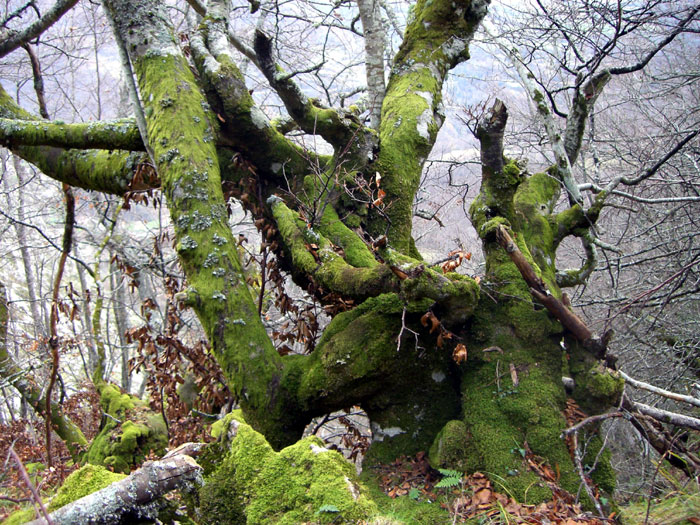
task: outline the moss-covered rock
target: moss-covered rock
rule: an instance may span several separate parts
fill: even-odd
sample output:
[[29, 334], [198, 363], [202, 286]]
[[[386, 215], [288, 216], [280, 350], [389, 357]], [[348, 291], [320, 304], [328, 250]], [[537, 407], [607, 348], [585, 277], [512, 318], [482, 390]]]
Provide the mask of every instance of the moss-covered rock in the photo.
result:
[[467, 460], [468, 445], [471, 438], [464, 422], [459, 420], [450, 420], [443, 428], [437, 436], [430, 449], [429, 454], [430, 463], [435, 468], [447, 468], [465, 472], [468, 469]]
[[377, 509], [358, 480], [353, 466], [338, 453], [323, 448], [320, 440], [314, 437], [306, 438], [276, 453], [262, 435], [244, 422], [239, 414], [231, 415], [214, 429], [219, 441], [215, 446], [230, 445], [215, 470], [207, 477], [199, 495], [198, 521], [203, 524], [226, 523], [274, 524], [323, 523], [356, 523], [376, 513]]

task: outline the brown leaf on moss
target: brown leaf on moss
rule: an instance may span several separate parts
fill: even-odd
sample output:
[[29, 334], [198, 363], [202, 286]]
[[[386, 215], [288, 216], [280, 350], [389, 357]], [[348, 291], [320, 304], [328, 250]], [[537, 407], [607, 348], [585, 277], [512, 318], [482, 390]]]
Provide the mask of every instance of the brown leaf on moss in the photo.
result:
[[429, 322], [431, 324], [430, 333], [433, 333], [440, 328], [441, 324], [440, 322], [431, 311], [429, 311], [421, 317], [421, 324], [425, 327], [427, 327]]
[[452, 356], [453, 360], [458, 364], [460, 364], [466, 361], [468, 356], [467, 350], [464, 344], [460, 343], [454, 348]]

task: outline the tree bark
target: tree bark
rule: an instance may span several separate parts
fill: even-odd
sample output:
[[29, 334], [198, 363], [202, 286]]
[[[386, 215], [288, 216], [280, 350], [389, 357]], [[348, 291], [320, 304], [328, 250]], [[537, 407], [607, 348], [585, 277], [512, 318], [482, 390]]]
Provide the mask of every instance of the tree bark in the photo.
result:
[[381, 110], [385, 89], [384, 66], [385, 34], [382, 22], [379, 0], [358, 0], [357, 2], [362, 22], [365, 41], [367, 91], [370, 113], [370, 127], [378, 130], [381, 118]]

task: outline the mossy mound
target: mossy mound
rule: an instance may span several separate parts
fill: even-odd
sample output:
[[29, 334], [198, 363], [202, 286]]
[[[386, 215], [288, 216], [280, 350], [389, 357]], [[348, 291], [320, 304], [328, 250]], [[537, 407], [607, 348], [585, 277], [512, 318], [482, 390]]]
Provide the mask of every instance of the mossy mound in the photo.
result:
[[700, 514], [700, 493], [691, 494], [682, 493], [668, 496], [662, 499], [649, 501], [643, 499], [620, 508], [620, 521], [625, 525], [640, 525], [644, 523], [651, 523], [669, 525], [690, 525], [696, 522], [697, 518]]
[[441, 501], [431, 502], [412, 498], [407, 495], [392, 498], [385, 494], [379, 484], [379, 479], [374, 469], [364, 469], [360, 479], [367, 488], [372, 499], [379, 508], [379, 513], [368, 521], [368, 525], [447, 525], [453, 523], [452, 517], [441, 505]]
[[100, 431], [91, 444], [86, 455], [87, 463], [108, 467], [117, 472], [129, 473], [132, 468], [141, 464], [151, 452], [162, 456], [168, 443], [166, 426], [161, 415], [153, 413], [146, 404], [137, 398], [121, 393], [115, 385], [103, 385], [100, 389], [100, 404], [107, 415]]
[[67, 477], [55, 496], [50, 502], [47, 509], [50, 513], [70, 503], [104, 488], [126, 477], [126, 475], [120, 473], [112, 472], [106, 468], [101, 466], [88, 464], [77, 470]]
[[435, 439], [429, 451], [429, 457], [431, 465], [435, 468], [448, 468], [464, 472], [469, 469], [466, 459], [468, 454], [469, 449], [468, 444], [471, 438], [464, 422], [459, 420], [452, 420], [447, 422]]
[[225, 454], [214, 471], [207, 477], [199, 495], [198, 522], [202, 524], [227, 523], [278, 524], [319, 523], [356, 523], [377, 513], [376, 507], [360, 484], [354, 469], [339, 453], [323, 448], [320, 440], [314, 437], [306, 438], [276, 453], [262, 435], [244, 422], [239, 413], [235, 413], [216, 426], [215, 433], [219, 440], [215, 447], [230, 443]]

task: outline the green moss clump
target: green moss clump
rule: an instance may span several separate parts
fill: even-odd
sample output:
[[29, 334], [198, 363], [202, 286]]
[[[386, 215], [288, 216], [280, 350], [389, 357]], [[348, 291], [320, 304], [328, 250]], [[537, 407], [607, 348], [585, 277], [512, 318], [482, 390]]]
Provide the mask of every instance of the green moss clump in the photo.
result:
[[34, 509], [25, 509], [19, 510], [11, 514], [8, 518], [3, 521], [3, 525], [19, 525], [33, 520], [37, 517]]
[[[199, 513], [202, 523], [296, 524], [304, 522], [325, 523], [356, 523], [377, 512], [377, 508], [368, 496], [365, 488], [360, 485], [353, 467], [339, 453], [323, 449], [321, 441], [316, 438], [306, 438], [276, 453], [262, 436], [239, 418], [233, 417], [216, 428], [221, 443], [233, 435], [230, 448], [216, 470], [208, 477], [199, 494]], [[333, 506], [338, 512], [318, 512], [325, 505]]]
[[624, 388], [624, 381], [620, 375], [613, 371], [604, 367], [602, 363], [589, 371], [590, 378], [586, 387], [590, 394], [598, 398], [607, 398], [611, 406], [615, 404], [621, 395]]
[[570, 361], [570, 367], [576, 385], [574, 390], [573, 396], [584, 411], [590, 414], [600, 413], [618, 404], [624, 388], [624, 380], [615, 372], [609, 369], [601, 362], [594, 362], [592, 366], [588, 358], [588, 362], [579, 360], [583, 351], [573, 347], [572, 359]]
[[376, 523], [390, 525], [447, 525], [453, 523], [452, 518], [446, 510], [442, 508], [439, 502], [430, 502], [411, 499], [407, 496], [391, 498], [384, 493], [380, 487], [378, 482], [371, 469], [365, 469], [359, 478], [368, 490], [369, 494], [380, 510], [369, 522], [371, 524]]
[[47, 509], [52, 512], [70, 503], [104, 488], [126, 477], [126, 475], [109, 471], [107, 468], [95, 465], [85, 465], [67, 477], [55, 496], [50, 502]]

